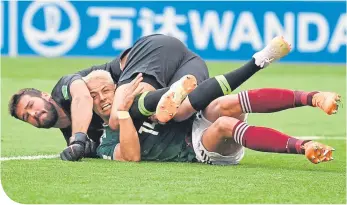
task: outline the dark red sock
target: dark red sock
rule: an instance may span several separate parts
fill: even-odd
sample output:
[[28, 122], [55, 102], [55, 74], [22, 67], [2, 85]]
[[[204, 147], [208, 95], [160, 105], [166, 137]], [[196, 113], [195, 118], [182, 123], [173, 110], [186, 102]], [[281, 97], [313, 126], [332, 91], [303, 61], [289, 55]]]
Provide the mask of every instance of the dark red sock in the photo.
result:
[[313, 106], [312, 103], [312, 99], [314, 94], [319, 93], [316, 91], [312, 92], [298, 91], [294, 91], [295, 99], [295, 107], [305, 106], [306, 105]]
[[312, 92], [294, 91], [285, 89], [269, 88], [265, 88], [261, 89], [257, 89], [253, 90], [243, 91], [238, 94], [239, 101], [242, 109], [244, 113], [269, 113], [302, 106], [308, 105], [312, 106], [312, 97], [316, 92]]
[[304, 154], [304, 150], [300, 146], [307, 142], [307, 141], [296, 139], [278, 131], [274, 130], [270, 128], [263, 127], [249, 126], [245, 122], [239, 121], [236, 125], [233, 130], [233, 136], [236, 142], [250, 149], [258, 151], [266, 152], [287, 153], [300, 154]]

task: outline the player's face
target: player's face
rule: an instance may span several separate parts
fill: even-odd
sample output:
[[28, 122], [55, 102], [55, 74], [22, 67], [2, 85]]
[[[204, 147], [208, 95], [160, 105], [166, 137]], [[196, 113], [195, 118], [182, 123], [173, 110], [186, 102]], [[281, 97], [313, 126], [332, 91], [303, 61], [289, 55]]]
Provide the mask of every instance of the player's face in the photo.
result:
[[23, 95], [25, 96], [22, 96], [17, 106], [16, 113], [19, 119], [20, 119], [38, 128], [50, 128], [54, 126], [57, 121], [58, 117], [58, 114], [56, 109], [52, 103], [45, 99], [40, 97], [34, 97], [27, 95]]
[[98, 79], [90, 82], [89, 81], [87, 85], [90, 92], [91, 96], [93, 99], [93, 109], [100, 117], [105, 118], [109, 118], [109, 117], [111, 113], [111, 109], [115, 92], [115, 85], [112, 83], [107, 82], [107, 81], [102, 79]]

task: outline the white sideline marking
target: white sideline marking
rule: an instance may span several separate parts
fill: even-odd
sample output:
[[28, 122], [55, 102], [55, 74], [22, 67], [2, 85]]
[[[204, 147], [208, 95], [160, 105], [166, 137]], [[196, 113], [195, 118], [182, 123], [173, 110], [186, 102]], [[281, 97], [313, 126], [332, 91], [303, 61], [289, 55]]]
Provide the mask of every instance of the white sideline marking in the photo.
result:
[[[30, 156], [26, 156], [8, 157], [2, 157], [1, 156], [0, 161], [17, 160], [30, 160], [47, 159], [57, 158], [61, 157], [57, 154], [58, 155], [44, 155]], [[346, 140], [347, 138], [345, 137], [334, 137], [316, 136], [294, 136], [295, 138], [307, 140], [309, 139], [314, 140], [320, 140], [318, 139], [325, 140]]]
[[9, 157], [2, 157], [1, 156], [0, 161], [17, 160], [29, 160], [46, 159], [57, 158], [60, 156], [58, 155], [39, 155], [35, 156], [25, 156]]

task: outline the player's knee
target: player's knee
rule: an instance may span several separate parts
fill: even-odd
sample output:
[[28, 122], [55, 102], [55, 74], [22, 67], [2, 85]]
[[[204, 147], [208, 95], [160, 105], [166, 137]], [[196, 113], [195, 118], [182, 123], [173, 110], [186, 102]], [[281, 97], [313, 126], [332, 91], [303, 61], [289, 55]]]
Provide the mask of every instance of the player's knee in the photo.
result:
[[222, 116], [217, 119], [214, 124], [215, 124], [217, 130], [220, 135], [221, 136], [228, 137], [228, 136], [232, 137], [233, 130], [235, 125], [236, 125], [239, 120], [236, 119], [231, 117]]
[[227, 95], [229, 96], [224, 96], [219, 98], [218, 101], [218, 106], [219, 112], [221, 116], [227, 116], [232, 117], [239, 116], [242, 112], [241, 113], [241, 108], [239, 103], [238, 96], [236, 95]]
[[241, 116], [235, 117], [236, 118], [247, 123], [248, 113], [244, 113], [240, 115]]

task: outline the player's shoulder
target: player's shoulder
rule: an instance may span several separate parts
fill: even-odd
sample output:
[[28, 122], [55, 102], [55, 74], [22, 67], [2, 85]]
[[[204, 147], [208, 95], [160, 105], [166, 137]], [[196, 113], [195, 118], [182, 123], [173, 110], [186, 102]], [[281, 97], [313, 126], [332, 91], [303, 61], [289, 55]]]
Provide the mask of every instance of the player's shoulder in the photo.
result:
[[81, 76], [78, 74], [70, 74], [68, 75], [62, 76], [58, 81], [52, 90], [51, 94], [53, 98], [61, 98], [61, 97], [67, 100], [70, 98], [70, 84], [76, 80], [82, 80], [82, 76]]
[[56, 86], [67, 85], [71, 84], [74, 80], [82, 79], [82, 76], [77, 73], [75, 74], [71, 74], [62, 76], [58, 81], [56, 84]]

